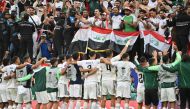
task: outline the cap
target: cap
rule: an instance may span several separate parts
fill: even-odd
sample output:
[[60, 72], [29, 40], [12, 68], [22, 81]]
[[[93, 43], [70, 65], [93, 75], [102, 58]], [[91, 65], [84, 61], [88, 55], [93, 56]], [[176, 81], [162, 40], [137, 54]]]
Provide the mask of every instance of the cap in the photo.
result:
[[44, 33], [40, 36], [46, 38], [46, 34]]
[[133, 10], [129, 7], [124, 7], [123, 11], [124, 10], [128, 10], [132, 11]]

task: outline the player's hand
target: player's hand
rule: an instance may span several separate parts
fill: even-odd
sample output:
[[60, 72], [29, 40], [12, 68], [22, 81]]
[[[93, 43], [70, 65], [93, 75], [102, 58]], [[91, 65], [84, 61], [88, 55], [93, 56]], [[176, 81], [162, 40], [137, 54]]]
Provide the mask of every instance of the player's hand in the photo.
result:
[[83, 79], [87, 78], [89, 76], [87, 75], [83, 75], [82, 78]]
[[138, 55], [136, 51], [136, 54], [134, 58], [137, 59], [138, 59]]
[[127, 41], [126, 45], [130, 45], [131, 41], [131, 39]]
[[154, 58], [157, 58], [158, 54], [156, 50], [154, 50], [152, 54]]
[[158, 56], [162, 57], [163, 56], [162, 52], [158, 52]]

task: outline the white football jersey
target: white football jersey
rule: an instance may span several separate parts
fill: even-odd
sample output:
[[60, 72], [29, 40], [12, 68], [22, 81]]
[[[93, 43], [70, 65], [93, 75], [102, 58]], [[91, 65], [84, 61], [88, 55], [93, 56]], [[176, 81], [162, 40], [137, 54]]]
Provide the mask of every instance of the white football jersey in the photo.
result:
[[131, 76], [131, 67], [133, 70], [136, 66], [131, 62], [125, 61], [118, 61], [116, 62], [112, 62], [112, 66], [113, 65], [117, 67], [117, 81], [120, 82], [126, 81], [130, 81], [131, 79], [130, 74]]
[[[2, 71], [7, 73], [7, 75], [10, 75], [16, 71], [17, 64], [16, 66], [16, 64], [12, 64], [10, 65], [9, 65], [3, 68]], [[15, 78], [12, 78], [8, 80], [7, 83], [7, 88], [17, 88], [17, 82]]]
[[[4, 73], [0, 73], [0, 88], [5, 88], [7, 86], [8, 80], [4, 80], [5, 77], [9, 75], [8, 74], [7, 71], [2, 72]], [[6, 68], [5, 67], [8, 67], [6, 66], [2, 68], [4, 69], [1, 70], [5, 70]]]
[[144, 88], [144, 84], [143, 73], [139, 71], [137, 72], [138, 76], [138, 84], [137, 88]]
[[[85, 69], [97, 68], [98, 66], [99, 63], [100, 65], [100, 60], [98, 59], [96, 60], [87, 60], [77, 61], [77, 63], [78, 65], [83, 67]], [[97, 73], [95, 73], [91, 75], [86, 78], [85, 79], [85, 83], [92, 82], [98, 82], [98, 78]]]
[[[66, 74], [62, 75], [61, 75], [58, 81], [58, 83], [63, 84], [67, 84], [69, 81], [69, 79], [68, 79]], [[60, 64], [59, 63], [58, 68], [62, 69], [66, 67], [67, 62], [62, 63], [64, 64]]]
[[[102, 63], [101, 62], [102, 76], [102, 80], [116, 80], [116, 66], [106, 64]], [[110, 60], [111, 62], [112, 63], [120, 60], [120, 56], [119, 55], [115, 57], [114, 57]]]

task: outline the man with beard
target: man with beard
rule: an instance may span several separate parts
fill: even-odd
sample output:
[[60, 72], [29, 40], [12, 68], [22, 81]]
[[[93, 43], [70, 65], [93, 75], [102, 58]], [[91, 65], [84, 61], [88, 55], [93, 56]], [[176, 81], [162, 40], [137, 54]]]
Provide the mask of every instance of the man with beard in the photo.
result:
[[28, 11], [29, 17], [29, 21], [28, 19], [29, 22], [34, 24], [35, 28], [35, 31], [33, 35], [33, 46], [34, 44], [33, 49], [33, 58], [35, 58], [37, 54], [37, 42], [38, 44], [37, 40], [38, 36], [38, 31], [37, 30], [41, 23], [41, 21], [39, 17], [35, 14], [35, 9], [33, 7], [29, 7], [27, 11]]
[[65, 22], [66, 24], [65, 19], [65, 13], [61, 13], [59, 20], [58, 19], [56, 26], [55, 24], [54, 32], [54, 36], [53, 40], [54, 46], [54, 56], [57, 56], [55, 57], [60, 56], [63, 54], [63, 42], [62, 44], [63, 40], [63, 32], [65, 28]]
[[122, 20], [121, 26], [123, 26], [125, 32], [134, 32], [138, 30], [136, 30], [137, 24], [137, 18], [136, 17], [132, 15], [132, 9], [128, 7], [125, 7], [124, 10], [125, 15]]
[[166, 23], [166, 18], [165, 13], [167, 13], [163, 10], [162, 9], [159, 13], [160, 15], [160, 19], [158, 31], [159, 34], [166, 37], [165, 33], [167, 25], [166, 27], [166, 25], [167, 21]]
[[[77, 20], [78, 19], [76, 23], [75, 24], [76, 27], [81, 28], [87, 28], [91, 25], [87, 24], [86, 24], [80, 21], [80, 16], [77, 16]], [[83, 10], [82, 13], [82, 18], [87, 20], [89, 16], [88, 13], [88, 11], [87, 10]]]

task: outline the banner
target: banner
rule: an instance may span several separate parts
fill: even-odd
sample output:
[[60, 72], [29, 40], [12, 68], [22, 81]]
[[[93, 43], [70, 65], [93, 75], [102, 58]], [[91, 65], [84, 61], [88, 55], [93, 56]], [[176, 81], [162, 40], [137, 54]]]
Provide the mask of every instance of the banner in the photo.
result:
[[127, 32], [117, 31], [113, 31], [113, 34], [111, 38], [110, 47], [108, 47], [118, 53], [121, 51], [128, 41], [129, 40], [131, 40], [131, 42], [128, 48], [128, 51], [132, 50], [132, 48], [136, 41], [139, 35], [139, 32]]
[[151, 54], [153, 50], [162, 51], [166, 50], [168, 51], [171, 45], [164, 37], [164, 36], [161, 35], [154, 31], [145, 31], [141, 32], [141, 37], [144, 38], [144, 51], [150, 54]]
[[111, 35], [112, 35], [112, 30], [104, 29], [102, 28], [92, 27], [90, 31], [89, 30], [87, 37], [88, 35], [89, 40], [88, 41], [88, 46], [90, 49], [97, 50], [105, 50], [109, 48]]
[[6, 0], [2, 0], [1, 2], [0, 0], [0, 12], [4, 12], [6, 8], [7, 2], [6, 4]]
[[91, 27], [93, 28], [83, 29], [79, 29], [75, 35], [73, 39], [69, 49], [69, 53], [78, 52], [83, 52], [85, 53], [87, 49], [92, 50], [99, 52], [105, 52], [105, 50], [110, 49], [118, 53], [121, 51], [129, 39], [130, 40], [131, 40], [128, 51], [132, 50], [132, 48], [136, 41], [139, 36], [140, 35], [144, 40], [144, 48], [145, 52], [151, 53], [153, 50], [162, 51], [167, 50], [169, 49], [171, 44], [161, 35], [154, 31], [144, 31], [138, 32], [140, 31], [134, 32], [125, 32], [112, 30], [100, 28], [98, 27]]
[[84, 52], [85, 53], [87, 49], [88, 37], [88, 31], [89, 33], [90, 29], [85, 28], [87, 29], [79, 29], [76, 33], [73, 39], [69, 48], [69, 54], [73, 53], [73, 51], [76, 52]]

